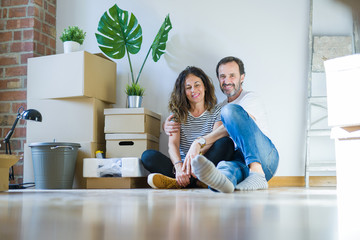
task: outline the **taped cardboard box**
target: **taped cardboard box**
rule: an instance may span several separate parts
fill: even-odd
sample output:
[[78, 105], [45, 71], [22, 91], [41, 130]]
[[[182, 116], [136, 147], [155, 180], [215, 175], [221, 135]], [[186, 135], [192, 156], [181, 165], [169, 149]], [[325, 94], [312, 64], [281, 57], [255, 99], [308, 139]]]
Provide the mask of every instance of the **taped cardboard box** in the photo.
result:
[[111, 105], [95, 98], [83, 97], [85, 98], [48, 99], [28, 99], [27, 106], [37, 110], [42, 114], [42, 122], [29, 121], [26, 130], [27, 140], [39, 142], [51, 142], [55, 140], [58, 142], [94, 142], [105, 143], [104, 124], [104, 117], [103, 113], [105, 108], [110, 108]]
[[101, 54], [94, 54], [84, 51], [71, 52], [73, 53], [52, 55], [33, 58], [28, 59], [28, 82], [27, 91], [28, 99], [49, 99], [75, 97], [93, 97], [109, 103], [116, 103], [116, 63]]

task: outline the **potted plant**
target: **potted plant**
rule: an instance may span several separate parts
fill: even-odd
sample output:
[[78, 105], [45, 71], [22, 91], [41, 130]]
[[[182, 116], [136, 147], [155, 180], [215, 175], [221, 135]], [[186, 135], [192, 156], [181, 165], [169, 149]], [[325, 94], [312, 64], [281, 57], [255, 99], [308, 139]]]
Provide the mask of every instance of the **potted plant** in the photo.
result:
[[64, 29], [60, 37], [61, 40], [64, 44], [64, 53], [75, 52], [73, 51], [78, 51], [80, 47], [80, 45], [82, 45], [86, 35], [86, 32], [85, 32], [78, 27], [76, 26], [70, 26], [66, 29]]
[[[133, 14], [121, 9], [116, 4], [103, 14], [99, 22], [98, 27], [99, 33], [95, 33], [100, 50], [107, 56], [114, 59], [120, 59], [127, 55], [131, 74], [131, 84], [127, 84], [125, 91], [128, 97], [128, 107], [140, 107], [141, 105], [141, 100], [145, 90], [139, 85], [139, 79], [144, 66], [151, 51], [152, 54], [152, 58], [156, 63], [165, 52], [166, 44], [168, 38], [168, 34], [172, 27], [169, 16], [167, 15], [147, 53], [137, 76], [135, 80], [130, 57], [130, 54], [136, 54], [140, 51], [142, 42], [142, 29], [137, 19]], [[133, 98], [140, 99], [134, 101], [138, 105], [132, 106]]]

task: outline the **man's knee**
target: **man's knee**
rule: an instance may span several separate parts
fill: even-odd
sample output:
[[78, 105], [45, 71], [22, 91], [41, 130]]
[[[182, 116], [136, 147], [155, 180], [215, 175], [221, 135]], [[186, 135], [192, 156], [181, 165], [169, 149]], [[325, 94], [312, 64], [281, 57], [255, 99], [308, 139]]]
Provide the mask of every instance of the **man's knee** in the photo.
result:
[[220, 161], [217, 166], [218, 169], [220, 170], [229, 169], [233, 169], [237, 167], [237, 165], [232, 161], [228, 161], [222, 160], [224, 161]]
[[224, 106], [221, 111], [221, 117], [223, 122], [230, 121], [233, 119], [234, 119], [235, 115], [239, 116], [247, 114], [245, 110], [239, 105], [235, 104], [228, 104]]

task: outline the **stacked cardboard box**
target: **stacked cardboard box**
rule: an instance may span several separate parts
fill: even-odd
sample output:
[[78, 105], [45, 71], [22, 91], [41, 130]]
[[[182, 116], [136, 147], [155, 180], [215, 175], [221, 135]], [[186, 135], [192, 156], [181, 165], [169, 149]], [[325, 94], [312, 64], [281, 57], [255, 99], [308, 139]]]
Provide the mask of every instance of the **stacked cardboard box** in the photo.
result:
[[[159, 150], [160, 123], [161, 119], [160, 115], [144, 108], [113, 108], [104, 110], [105, 120], [106, 158], [117, 158], [128, 159], [132, 168], [139, 168], [134, 170], [138, 170], [143, 167], [134, 163], [141, 164], [140, 159], [143, 152], [148, 149], [152, 149]], [[97, 177], [90, 177], [86, 178], [86, 184], [87, 188], [140, 188], [149, 187], [146, 181], [146, 177], [136, 174], [133, 176], [126, 175], [126, 177], [115, 178]]]
[[86, 183], [82, 173], [82, 159], [89, 157], [95, 157], [95, 150], [105, 150], [104, 117], [104, 109], [110, 108], [112, 104], [116, 102], [116, 64], [102, 55], [91, 54], [85, 51], [80, 51], [71, 53], [54, 55], [29, 59], [28, 66], [28, 81], [27, 104], [28, 109], [32, 108], [37, 110], [42, 114], [43, 120], [41, 123], [30, 121], [27, 125], [27, 136], [24, 157], [24, 181], [28, 182], [33, 180], [33, 171], [31, 155], [31, 150], [28, 145], [35, 142], [71, 142], [80, 143], [81, 147], [78, 152], [75, 174], [74, 188], [85, 188]]
[[[324, 62], [326, 72], [327, 92], [328, 114], [328, 123], [332, 130], [331, 137], [335, 139], [336, 161], [338, 171], [344, 162], [348, 162], [344, 166], [352, 165], [358, 167], [351, 167], [356, 169], [360, 168], [360, 161], [349, 162], [350, 158], [345, 157], [348, 153], [342, 149], [346, 149], [351, 145], [358, 144], [358, 147], [352, 149], [353, 153], [350, 155], [358, 156], [354, 153], [360, 149], [360, 113], [359, 109], [360, 103], [360, 96], [359, 92], [360, 86], [360, 54], [356, 54], [328, 60]], [[341, 172], [337, 171], [338, 183], [341, 182]], [[352, 175], [347, 172], [346, 175], [350, 177]]]
[[113, 109], [104, 109], [105, 121], [106, 156], [110, 158], [117, 157], [136, 157], [140, 158], [143, 152], [148, 149], [152, 149], [159, 150], [160, 123], [161, 119], [160, 115], [144, 108], [113, 108]]
[[331, 137], [335, 139], [336, 168], [337, 172], [337, 189], [338, 205], [339, 235], [341, 239], [356, 239], [358, 236], [357, 225], [351, 218], [360, 213], [360, 196], [358, 174], [360, 167], [360, 113], [359, 109], [360, 105], [360, 96], [359, 92], [360, 86], [360, 54], [355, 54], [325, 61], [328, 102], [328, 123], [332, 128]]

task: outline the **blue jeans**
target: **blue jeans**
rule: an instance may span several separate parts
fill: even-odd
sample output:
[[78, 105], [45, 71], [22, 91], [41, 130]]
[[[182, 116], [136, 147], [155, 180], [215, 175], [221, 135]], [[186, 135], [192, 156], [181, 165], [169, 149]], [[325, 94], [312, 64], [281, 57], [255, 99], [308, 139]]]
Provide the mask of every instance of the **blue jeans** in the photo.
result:
[[279, 160], [278, 152], [271, 140], [264, 134], [262, 132], [254, 121], [240, 105], [234, 104], [227, 104], [222, 108], [221, 115], [222, 121], [230, 136], [236, 144], [238, 148], [235, 153], [232, 161], [222, 161], [216, 166], [220, 171], [229, 178], [229, 179], [235, 186], [249, 176], [249, 164], [255, 162], [259, 162], [262, 166], [267, 181], [269, 181], [274, 175], [277, 169]]

